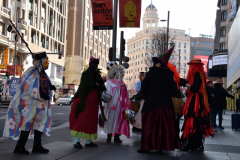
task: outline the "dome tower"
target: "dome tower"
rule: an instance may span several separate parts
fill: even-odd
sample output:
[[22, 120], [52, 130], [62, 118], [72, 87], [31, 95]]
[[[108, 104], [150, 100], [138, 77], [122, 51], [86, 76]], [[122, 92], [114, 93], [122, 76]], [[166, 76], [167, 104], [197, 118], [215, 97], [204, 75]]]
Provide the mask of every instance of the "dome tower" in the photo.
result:
[[152, 3], [152, 1], [150, 5], [146, 7], [145, 12], [142, 19], [143, 21], [143, 29], [149, 28], [156, 29], [158, 28], [159, 18], [158, 14], [158, 10], [156, 8]]

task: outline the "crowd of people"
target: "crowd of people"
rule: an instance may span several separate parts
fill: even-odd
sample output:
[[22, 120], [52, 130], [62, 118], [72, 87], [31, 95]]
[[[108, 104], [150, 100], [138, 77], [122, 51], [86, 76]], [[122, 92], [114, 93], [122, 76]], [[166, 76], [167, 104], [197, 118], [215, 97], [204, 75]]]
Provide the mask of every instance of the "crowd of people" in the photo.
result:
[[[180, 78], [179, 74], [175, 67], [169, 61], [171, 55], [174, 49], [174, 46], [159, 57], [152, 57], [153, 65], [147, 73], [140, 72], [139, 77], [140, 81], [136, 83], [136, 91], [135, 100], [140, 106], [137, 112], [132, 112], [127, 88], [123, 80], [125, 73], [124, 67], [114, 62], [107, 63], [107, 76], [101, 77], [100, 69], [98, 69], [99, 59], [91, 57], [89, 63], [89, 68], [82, 73], [80, 85], [74, 97], [69, 117], [70, 133], [73, 137], [73, 146], [79, 149], [83, 148], [79, 138], [86, 139], [85, 147], [97, 147], [98, 145], [92, 141], [98, 138], [98, 126], [101, 119], [102, 127], [106, 135], [106, 143], [111, 142], [114, 136], [114, 143], [123, 143], [119, 136], [123, 135], [130, 139], [130, 122], [127, 113], [134, 113], [134, 119], [131, 124], [133, 133], [141, 133], [141, 146], [137, 153], [149, 153], [154, 150], [161, 155], [163, 150], [171, 150], [180, 149], [183, 151], [195, 150], [204, 151], [204, 147], [203, 143], [205, 138], [214, 135], [213, 130], [224, 129], [222, 125], [222, 115], [226, 105], [225, 101], [226, 97], [234, 98], [223, 89], [221, 80], [217, 80], [215, 84], [211, 81], [206, 82], [207, 78], [203, 68], [203, 64], [200, 59], [192, 59], [188, 64], [190, 67], [186, 79]], [[30, 153], [25, 149], [25, 145], [28, 138], [34, 138], [34, 144], [32, 152], [39, 153], [47, 153], [50, 151], [42, 147], [41, 138], [42, 133], [50, 137], [52, 120], [50, 100], [51, 96], [51, 90], [57, 90], [51, 83], [45, 71], [48, 67], [48, 59], [46, 53], [41, 53], [34, 57], [34, 66], [28, 69], [22, 76], [13, 99], [10, 104], [6, 120], [3, 136], [12, 139], [18, 140], [14, 153], [26, 155]], [[187, 87], [187, 98], [186, 102], [182, 107], [181, 116], [176, 116], [175, 102], [173, 104], [173, 98], [181, 99], [180, 86]], [[179, 121], [182, 114], [184, 118], [182, 129], [180, 129]], [[216, 125], [216, 114], [219, 118], [219, 126]], [[178, 137], [181, 130], [183, 135]], [[99, 116], [99, 106], [101, 111]]]

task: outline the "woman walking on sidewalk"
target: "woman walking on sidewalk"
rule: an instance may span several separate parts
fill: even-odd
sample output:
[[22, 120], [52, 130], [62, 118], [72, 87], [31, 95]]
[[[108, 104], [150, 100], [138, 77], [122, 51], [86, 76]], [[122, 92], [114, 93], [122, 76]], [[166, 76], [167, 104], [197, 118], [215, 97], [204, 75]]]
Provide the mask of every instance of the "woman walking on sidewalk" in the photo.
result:
[[188, 92], [187, 90], [188, 95], [186, 103], [183, 110], [184, 119], [184, 123], [182, 129], [183, 132], [181, 140], [182, 142], [182, 150], [185, 151], [193, 150], [198, 149], [203, 151], [204, 149], [203, 143], [203, 139], [206, 135], [206, 137], [213, 136], [213, 130], [210, 123], [209, 112], [210, 112], [206, 87], [206, 73], [204, 72], [203, 65], [204, 65], [201, 61], [201, 59], [193, 59], [187, 64], [190, 65], [190, 66], [187, 77], [188, 84], [185, 85], [188, 87]]
[[108, 92], [112, 95], [112, 100], [108, 103], [103, 103], [104, 109], [104, 113], [106, 117], [107, 121], [105, 122], [103, 130], [107, 134], [107, 138], [106, 142], [111, 142], [111, 139], [113, 135], [114, 137], [114, 142], [122, 143], [122, 141], [119, 136], [124, 135], [128, 138], [130, 138], [130, 133], [129, 124], [125, 116], [125, 110], [129, 108], [130, 104], [127, 88], [123, 80], [125, 74], [125, 70], [123, 66], [118, 65], [114, 62], [109, 62], [107, 65], [108, 72], [107, 75], [107, 81], [106, 88]]
[[77, 92], [75, 93], [73, 102], [69, 118], [70, 128], [71, 134], [75, 137], [74, 140], [74, 147], [77, 148], [82, 149], [82, 146], [79, 141], [81, 137], [82, 138], [87, 140], [85, 146], [88, 147], [97, 147], [97, 144], [96, 144], [91, 141], [97, 139], [98, 119], [98, 111], [99, 111], [98, 107], [100, 104], [100, 108], [102, 112], [103, 110], [101, 102], [101, 92], [106, 90], [105, 89], [104, 82], [106, 81], [106, 77], [101, 77], [99, 69], [98, 70], [99, 59], [96, 59], [92, 56], [89, 62], [89, 68], [85, 71], [82, 74], [81, 81]]
[[136, 152], [141, 153], [148, 153], [152, 150], [156, 150], [158, 154], [162, 154], [162, 150], [172, 150], [180, 148], [180, 144], [177, 126], [176, 123], [173, 104], [172, 99], [172, 90], [174, 83], [173, 73], [170, 69], [166, 67], [169, 59], [174, 48], [174, 46], [159, 58], [153, 57], [154, 66], [150, 70], [147, 74], [145, 78], [142, 82], [142, 88], [143, 92], [146, 96], [142, 111], [142, 131], [141, 148]]
[[51, 99], [51, 90], [56, 90], [55, 86], [51, 85], [51, 83], [45, 71], [48, 69], [48, 65], [49, 63], [48, 58], [45, 52], [35, 55], [35, 59], [33, 60], [34, 66], [29, 68], [22, 76], [18, 85], [14, 96], [11, 101], [7, 114], [3, 136], [12, 139], [19, 139], [15, 148], [14, 153], [27, 155], [30, 153], [25, 149], [25, 145], [30, 135], [32, 139], [34, 134], [34, 140], [32, 152], [35, 153], [48, 153], [49, 150], [42, 147], [41, 141], [42, 132], [43, 133], [50, 137], [52, 120], [51, 107], [50, 101]]

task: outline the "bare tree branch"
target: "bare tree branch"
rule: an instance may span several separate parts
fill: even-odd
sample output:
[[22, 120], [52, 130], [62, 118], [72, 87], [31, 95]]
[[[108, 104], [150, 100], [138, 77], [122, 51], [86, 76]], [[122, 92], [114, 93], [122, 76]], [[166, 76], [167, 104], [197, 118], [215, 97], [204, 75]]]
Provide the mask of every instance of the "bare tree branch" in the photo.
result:
[[[145, 63], [148, 67], [152, 67], [153, 66], [152, 57], [159, 57], [166, 52], [165, 50], [167, 43], [167, 33], [164, 29], [163, 31], [158, 31], [155, 33], [153, 33], [151, 39], [146, 41], [147, 45], [147, 53], [145, 53], [149, 55], [145, 55]], [[168, 35], [168, 42], [171, 44], [176, 43], [175, 40], [177, 37], [177, 35], [173, 35], [173, 36]], [[178, 59], [178, 56], [172, 56], [169, 61], [175, 64]], [[172, 55], [174, 55], [176, 53], [177, 49], [176, 46], [175, 48]]]

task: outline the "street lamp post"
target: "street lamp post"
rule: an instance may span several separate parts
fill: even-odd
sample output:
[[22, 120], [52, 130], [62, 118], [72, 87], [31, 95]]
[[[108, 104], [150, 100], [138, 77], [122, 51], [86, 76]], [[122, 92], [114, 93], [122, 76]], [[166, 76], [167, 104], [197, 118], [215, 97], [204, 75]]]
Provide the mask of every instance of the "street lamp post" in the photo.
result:
[[167, 46], [163, 48], [166, 50], [164, 51], [168, 50], [168, 42], [169, 28], [169, 21], [170, 15], [170, 11], [168, 11], [168, 19], [166, 20], [159, 20], [162, 22], [166, 22], [167, 20], [167, 44], [166, 42]]

